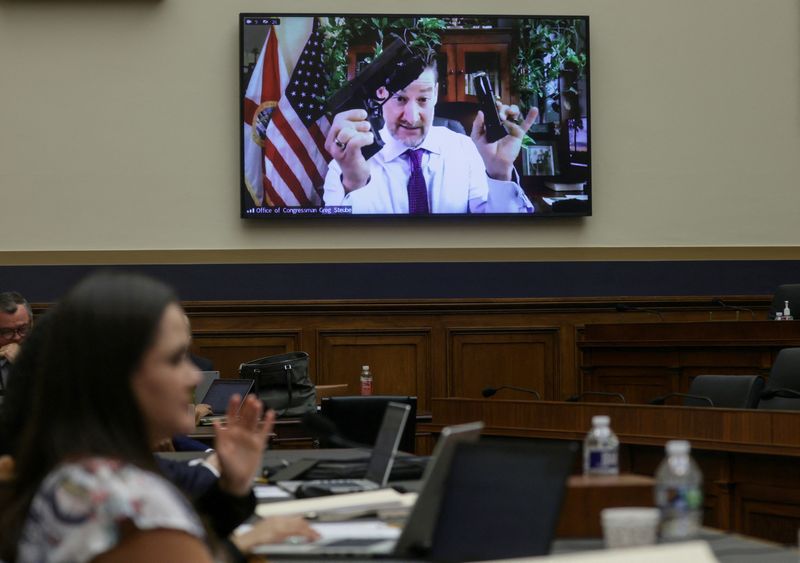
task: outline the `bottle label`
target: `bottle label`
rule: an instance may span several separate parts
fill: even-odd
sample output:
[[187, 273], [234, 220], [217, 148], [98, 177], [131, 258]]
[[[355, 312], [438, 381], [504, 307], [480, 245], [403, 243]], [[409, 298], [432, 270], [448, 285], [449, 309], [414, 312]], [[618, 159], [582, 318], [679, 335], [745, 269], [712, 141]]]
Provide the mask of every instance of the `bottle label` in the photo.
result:
[[588, 469], [590, 473], [607, 474], [618, 474], [618, 451], [615, 449], [594, 449], [589, 451], [588, 458]]
[[363, 396], [368, 395], [372, 395], [372, 378], [362, 378], [360, 384], [361, 382], [361, 395]]
[[698, 487], [692, 486], [684, 487], [657, 487], [656, 503], [663, 511], [675, 513], [679, 513], [697, 510], [701, 508], [703, 496], [702, 492]]
[[686, 539], [694, 537], [699, 533], [702, 522], [702, 490], [696, 486], [656, 486], [656, 503], [661, 511], [661, 537], [665, 539]]

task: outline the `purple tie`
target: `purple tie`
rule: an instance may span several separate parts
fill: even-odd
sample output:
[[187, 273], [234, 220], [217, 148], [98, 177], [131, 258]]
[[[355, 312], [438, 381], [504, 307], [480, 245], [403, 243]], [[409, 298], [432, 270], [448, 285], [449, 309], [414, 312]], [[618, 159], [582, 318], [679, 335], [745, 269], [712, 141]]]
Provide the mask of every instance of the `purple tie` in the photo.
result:
[[421, 168], [421, 160], [424, 149], [410, 149], [405, 152], [408, 158], [411, 168], [411, 174], [407, 186], [409, 206], [409, 214], [430, 214], [428, 203], [427, 190], [423, 174]]

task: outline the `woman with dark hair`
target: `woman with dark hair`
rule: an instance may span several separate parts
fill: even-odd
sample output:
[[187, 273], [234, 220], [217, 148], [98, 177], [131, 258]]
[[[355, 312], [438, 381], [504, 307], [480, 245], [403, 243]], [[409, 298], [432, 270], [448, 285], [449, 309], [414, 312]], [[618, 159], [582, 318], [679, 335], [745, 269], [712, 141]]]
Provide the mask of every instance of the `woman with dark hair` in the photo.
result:
[[[159, 474], [150, 447], [162, 439], [195, 427], [188, 407], [200, 375], [188, 357], [189, 336], [179, 304], [169, 288], [147, 277], [127, 274], [101, 273], [82, 280], [53, 310], [44, 331], [38, 335], [39, 353], [31, 366], [29, 395], [32, 399], [24, 425], [15, 443], [15, 474], [10, 500], [2, 510], [0, 556], [6, 562], [75, 561], [119, 562], [152, 560], [209, 562], [213, 559], [205, 529], [187, 500]], [[221, 467], [220, 487], [233, 495], [248, 495], [275, 415], [270, 412], [260, 425], [261, 403], [251, 395], [235, 417], [232, 399], [226, 428], [216, 427], [216, 449]]]

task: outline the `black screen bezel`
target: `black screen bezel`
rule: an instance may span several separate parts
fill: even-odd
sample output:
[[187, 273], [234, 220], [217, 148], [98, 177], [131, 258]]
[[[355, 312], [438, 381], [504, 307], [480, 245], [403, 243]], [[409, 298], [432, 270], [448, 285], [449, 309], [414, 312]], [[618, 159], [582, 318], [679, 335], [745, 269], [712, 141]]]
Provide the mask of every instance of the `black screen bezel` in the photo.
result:
[[[341, 222], [349, 223], [362, 221], [397, 224], [397, 222], [410, 221], [414, 223], [465, 221], [470, 224], [476, 221], [484, 223], [499, 219], [505, 222], [517, 220], [524, 223], [528, 223], [533, 220], [537, 222], [549, 219], [591, 217], [593, 213], [594, 187], [592, 172], [592, 139], [591, 100], [591, 56], [590, 19], [589, 15], [557, 14], [455, 14], [463, 17], [575, 19], [584, 20], [586, 28], [586, 50], [587, 62], [585, 67], [586, 95], [587, 145], [588, 184], [586, 212], [532, 213], [495, 213], [477, 214], [463, 213], [459, 214], [435, 213], [420, 215], [398, 214], [325, 214], [318, 213], [293, 215], [285, 214], [261, 215], [257, 213], [249, 214], [245, 210], [255, 207], [248, 203], [249, 194], [245, 184], [244, 145], [241, 129], [244, 118], [244, 105], [243, 100], [246, 88], [242, 80], [241, 70], [244, 65], [244, 31], [246, 18], [331, 17], [377, 17], [400, 18], [409, 17], [409, 14], [318, 12], [310, 13], [259, 12], [241, 12], [239, 16], [239, 67], [237, 72], [239, 79], [239, 94], [237, 100], [239, 107], [238, 137], [239, 141], [239, 172], [240, 218], [259, 223], [280, 222], [284, 221]], [[446, 18], [455, 16], [451, 14], [419, 14], [418, 17], [435, 17]]]

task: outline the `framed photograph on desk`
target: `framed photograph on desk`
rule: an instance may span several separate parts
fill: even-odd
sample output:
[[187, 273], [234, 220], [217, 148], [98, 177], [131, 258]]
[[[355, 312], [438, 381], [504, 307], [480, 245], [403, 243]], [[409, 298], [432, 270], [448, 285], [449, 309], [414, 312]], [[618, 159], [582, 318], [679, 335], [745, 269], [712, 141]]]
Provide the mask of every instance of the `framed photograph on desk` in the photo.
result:
[[538, 141], [535, 145], [523, 146], [520, 154], [521, 158], [522, 170], [523, 175], [530, 176], [555, 176], [559, 174], [559, 168], [556, 147], [552, 141]]

